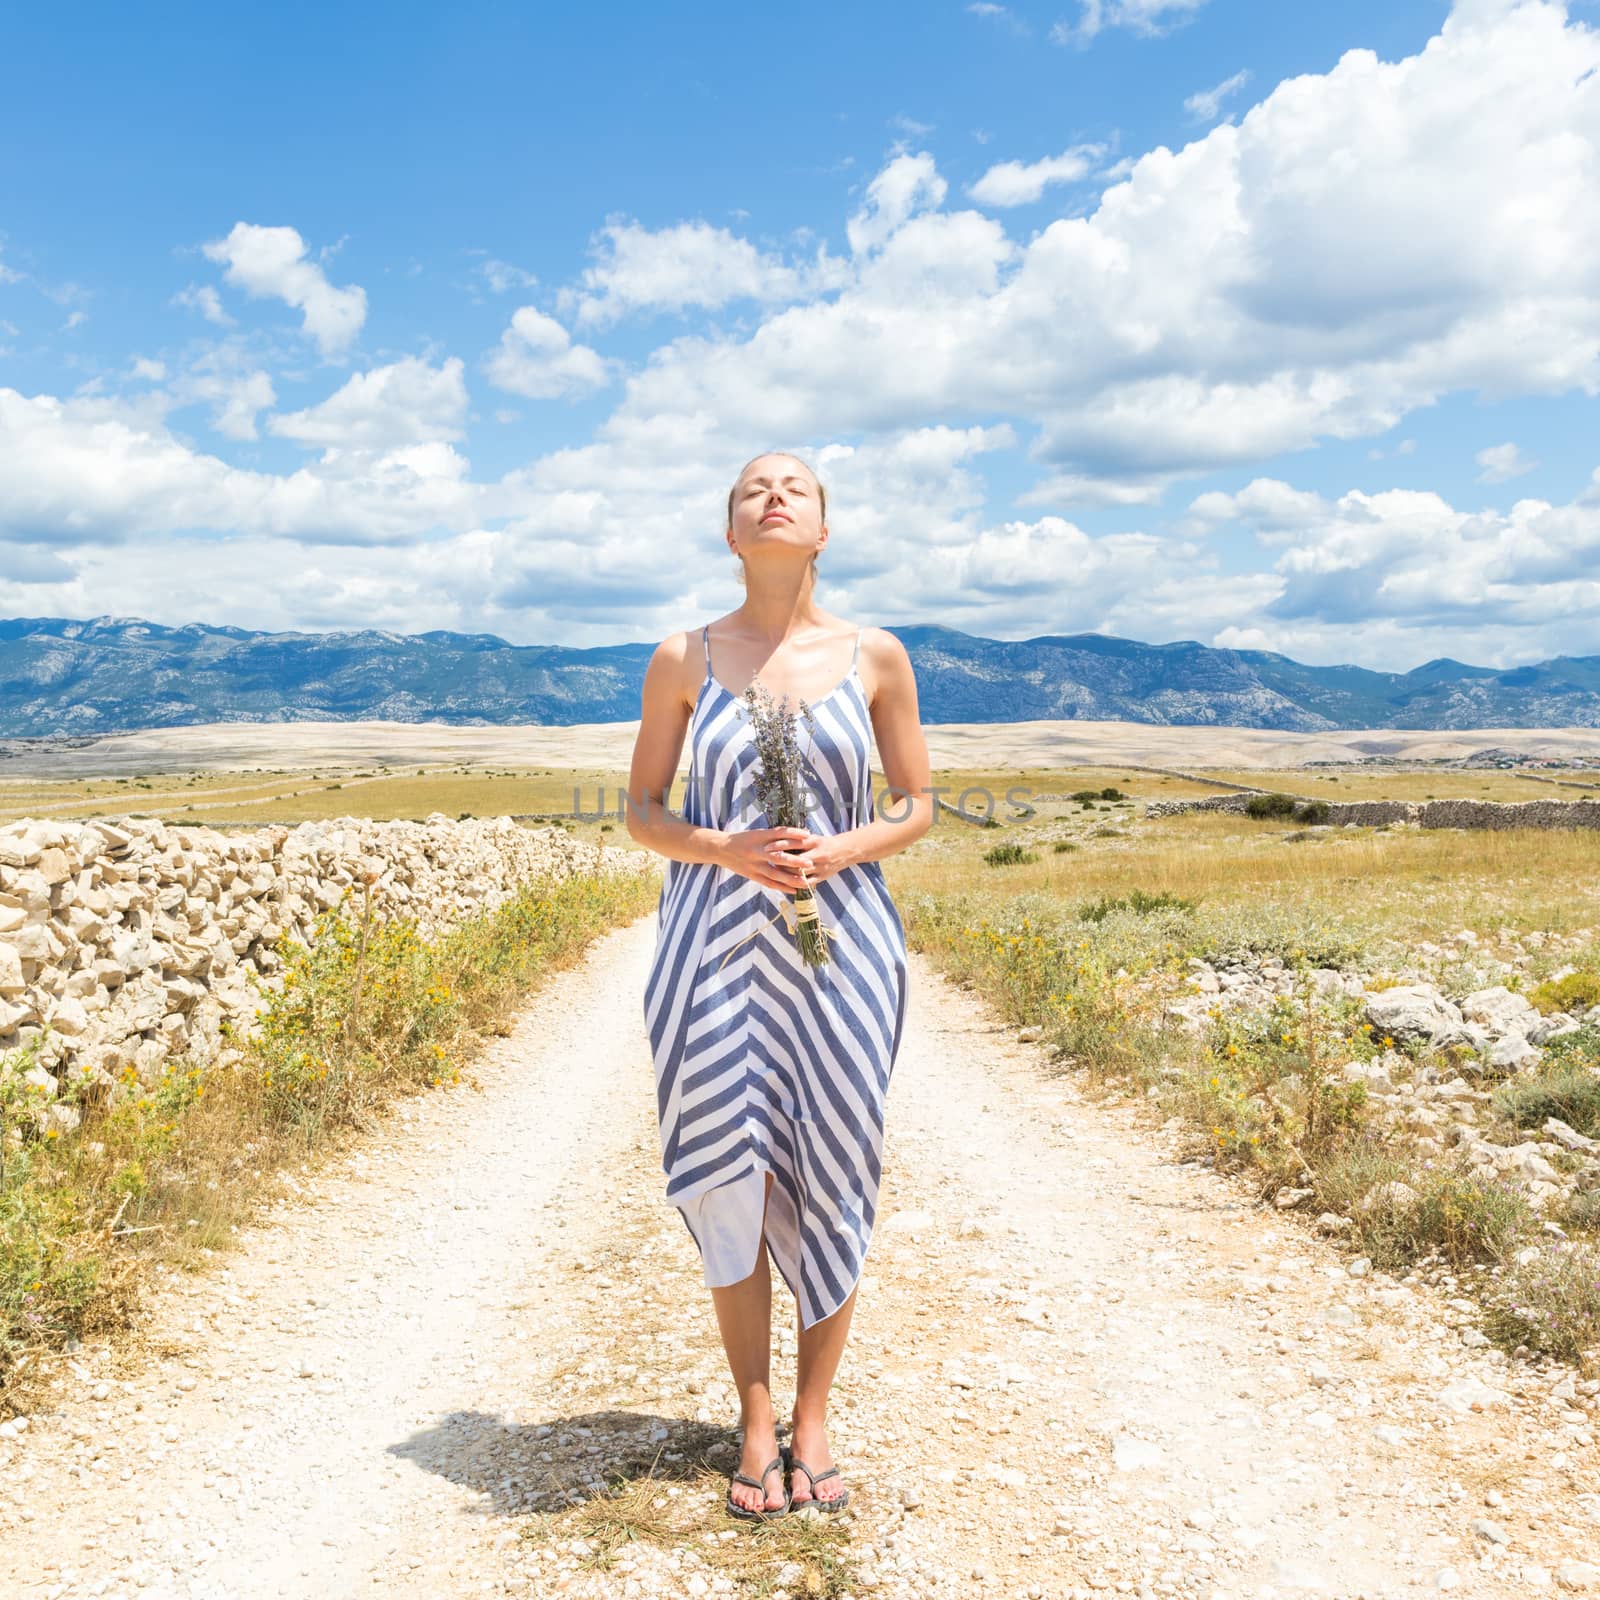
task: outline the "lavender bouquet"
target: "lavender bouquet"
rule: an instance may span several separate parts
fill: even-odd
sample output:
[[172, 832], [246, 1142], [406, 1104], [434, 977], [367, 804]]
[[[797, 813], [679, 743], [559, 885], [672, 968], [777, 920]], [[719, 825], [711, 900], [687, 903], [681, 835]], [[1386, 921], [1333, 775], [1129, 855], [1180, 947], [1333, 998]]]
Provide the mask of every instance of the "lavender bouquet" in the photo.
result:
[[[742, 709], [752, 724], [758, 761], [752, 787], [771, 827], [805, 827], [807, 822], [803, 756], [800, 748], [799, 723], [802, 718], [813, 735], [816, 725], [808, 703], [800, 699], [798, 715], [786, 696], [777, 704], [763, 686], [753, 682], [744, 693]], [[829, 961], [828, 940], [837, 935], [821, 922], [817, 897], [809, 885], [803, 885], [784, 905], [787, 923], [796, 936], [801, 957], [811, 966], [821, 966]]]

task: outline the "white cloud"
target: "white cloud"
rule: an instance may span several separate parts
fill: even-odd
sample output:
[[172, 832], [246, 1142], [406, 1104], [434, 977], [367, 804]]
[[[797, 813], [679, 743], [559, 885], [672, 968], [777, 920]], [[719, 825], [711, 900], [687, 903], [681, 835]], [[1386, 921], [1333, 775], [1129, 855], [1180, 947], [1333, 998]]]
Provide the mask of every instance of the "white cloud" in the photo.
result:
[[1002, 207], [1034, 203], [1040, 199], [1048, 185], [1079, 181], [1088, 176], [1105, 151], [1103, 145], [1089, 144], [1072, 147], [1058, 155], [1027, 164], [1012, 160], [991, 166], [967, 191], [978, 203]]
[[366, 293], [360, 286], [334, 287], [320, 265], [308, 259], [306, 243], [294, 228], [285, 226], [265, 227], [239, 221], [225, 238], [208, 242], [202, 248], [206, 257], [225, 266], [225, 280], [254, 297], [274, 297], [301, 311], [305, 333], [313, 337], [325, 358], [343, 354], [358, 336], [366, 317]]
[[234, 326], [234, 320], [224, 309], [216, 289], [211, 285], [190, 285], [173, 297], [173, 303], [198, 311], [208, 321], [219, 326]]
[[137, 357], [131, 363], [128, 376], [136, 381], [159, 382], [165, 379], [167, 372], [165, 364], [153, 358]]
[[250, 440], [257, 438], [256, 415], [276, 402], [276, 394], [271, 379], [264, 371], [236, 372], [217, 370], [189, 372], [175, 386], [175, 395], [182, 402], [198, 400], [211, 404], [211, 423], [215, 430], [233, 439]]
[[514, 289], [535, 287], [538, 282], [537, 275], [493, 257], [479, 264], [479, 270], [493, 293], [504, 293]]
[[[81, 614], [119, 608], [114, 545], [137, 536], [143, 569], [129, 594], [202, 596], [195, 614], [255, 616], [286, 603], [265, 592], [286, 569], [316, 573], [318, 621], [361, 615], [549, 637], [615, 638], [619, 614], [642, 638], [734, 597], [720, 526], [730, 475], [760, 449], [808, 450], [833, 491], [830, 598], [906, 622], [941, 614], [1000, 635], [1059, 628], [1240, 640], [1305, 656], [1411, 665], [1430, 653], [1490, 660], [1594, 649], [1600, 485], [1570, 505], [1469, 512], [1407, 489], [1330, 499], [1257, 474], [1260, 460], [1331, 438], [1368, 438], [1450, 392], [1600, 395], [1599, 39], [1549, 4], [1461, 6], [1417, 55], [1387, 62], [1361, 50], [1279, 85], [1235, 124], [1132, 159], [1092, 212], [1017, 231], [975, 207], [952, 209], [931, 155], [897, 152], [868, 185], [850, 222], [851, 257], [828, 270], [700, 223], [626, 234], [567, 294], [598, 325], [637, 309], [753, 303], [753, 326], [673, 338], [628, 370], [620, 402], [584, 445], [551, 451], [495, 482], [474, 482], [457, 444], [467, 421], [462, 374], [439, 356], [378, 367], [273, 427], [323, 451], [291, 474], [241, 470], [166, 428], [174, 404], [206, 402], [218, 430], [248, 438], [271, 385], [256, 343], [183, 367], [162, 392], [55, 400], [0, 391], [0, 529], [70, 553], [81, 575], [0, 606]], [[528, 305], [484, 363], [498, 385], [534, 397], [588, 394], [625, 370]], [[1038, 474], [1014, 505], [1032, 517], [985, 517], [982, 460], [1022, 439]], [[1198, 496], [1170, 534], [1139, 523], [1183, 473], [1244, 466], [1236, 492]], [[1223, 572], [1218, 528], [1254, 530], [1268, 571]], [[234, 531], [274, 553], [269, 564], [190, 530]], [[1083, 504], [1119, 531], [1093, 536], [1058, 513]], [[291, 261], [318, 273], [295, 234]], [[995, 476], [1014, 484], [1015, 456]]]
[[1421, 53], [1392, 62], [1352, 49], [1328, 73], [1285, 80], [1235, 125], [1219, 125], [1181, 149], [1146, 152], [1089, 216], [1059, 218], [1020, 245], [970, 212], [942, 212], [943, 186], [929, 155], [899, 155], [875, 177], [850, 230], [858, 277], [832, 300], [786, 308], [745, 338], [675, 340], [630, 377], [619, 415], [633, 421], [668, 412], [706, 411], [711, 432], [767, 438], [912, 427], [933, 416], [959, 422], [1004, 415], [1029, 420], [1038, 431], [1032, 452], [1050, 473], [1091, 480], [1150, 477], [1260, 461], [1319, 441], [1378, 435], [1449, 393], [1600, 394], [1600, 114], [1600, 35], [1532, 1], [1490, 14], [1455, 12]]
[[1002, 25], [1020, 36], [1027, 36], [1032, 33], [1029, 24], [1006, 5], [993, 3], [989, 0], [971, 0], [966, 9], [968, 13]]
[[1056, 474], [1041, 480], [1015, 497], [1017, 504], [1029, 506], [1076, 507], [1126, 507], [1158, 504], [1171, 480], [1165, 475], [1142, 477], [1127, 475], [1116, 478], [1099, 478], [1078, 474]]
[[485, 491], [468, 480], [467, 463], [446, 444], [424, 444], [391, 451], [347, 453], [285, 475], [241, 469], [188, 446], [148, 412], [101, 400], [26, 396], [0, 387], [0, 536], [27, 537], [67, 546], [84, 542], [121, 543], [131, 538], [211, 529], [330, 543], [399, 542], [475, 520]]
[[630, 222], [611, 222], [590, 242], [596, 261], [581, 273], [581, 289], [566, 287], [557, 296], [557, 310], [574, 317], [579, 327], [607, 327], [628, 314], [643, 311], [683, 312], [691, 308], [715, 309], [741, 297], [767, 303], [805, 298], [846, 281], [849, 265], [829, 257], [823, 244], [813, 264], [791, 265], [775, 254], [764, 253], [727, 230], [698, 220], [654, 231]]
[[1444, 650], [1443, 640], [1455, 634], [1448, 651], [1488, 662], [1535, 659], [1565, 650], [1590, 653], [1600, 622], [1600, 583], [1590, 575], [1600, 567], [1600, 477], [1597, 471], [1590, 490], [1565, 506], [1524, 498], [1507, 511], [1460, 511], [1436, 493], [1408, 490], [1350, 491], [1333, 502], [1274, 480], [1257, 480], [1236, 496], [1202, 495], [1190, 509], [1213, 521], [1233, 520], [1254, 528], [1263, 543], [1283, 549], [1273, 565], [1280, 589], [1247, 624], [1274, 628], [1282, 649], [1308, 649], [1324, 660], [1339, 629], [1349, 636], [1339, 658], [1368, 660], [1379, 651], [1397, 653], [1408, 665]]
[[1483, 470], [1478, 475], [1478, 481], [1489, 483], [1499, 483], [1524, 474], [1534, 469], [1539, 463], [1524, 456], [1518, 445], [1512, 441], [1495, 446], [1487, 447], [1477, 452], [1474, 459]]
[[411, 357], [352, 376], [337, 392], [313, 407], [269, 418], [267, 426], [270, 433], [315, 446], [344, 450], [381, 450], [439, 440], [452, 441], [461, 439], [468, 401], [462, 359], [452, 356], [436, 368], [420, 358]]
[[938, 173], [932, 156], [924, 152], [913, 155], [904, 152], [894, 157], [869, 183], [865, 205], [847, 222], [847, 235], [852, 253], [860, 255], [881, 247], [889, 237], [917, 212], [942, 206], [948, 185]]
[[1119, 28], [1147, 37], [1159, 36], [1186, 22], [1206, 4], [1206, 0], [1080, 0], [1080, 15], [1076, 23], [1058, 22], [1052, 27], [1050, 36], [1055, 43], [1083, 46], [1107, 28]]
[[[72, 580], [75, 568], [54, 551], [36, 544], [0, 542], [0, 595], [9, 584], [20, 595], [24, 586], [65, 583]], [[19, 600], [12, 603], [16, 609], [26, 605], [26, 601]]]
[[484, 363], [489, 378], [497, 387], [532, 398], [552, 398], [583, 395], [608, 384], [611, 364], [588, 345], [574, 344], [568, 331], [558, 322], [528, 305], [516, 311], [500, 342]]
[[1248, 69], [1241, 69], [1208, 90], [1199, 91], [1187, 97], [1184, 102], [1185, 110], [1196, 120], [1209, 123], [1216, 120], [1220, 112], [1222, 102], [1234, 94], [1247, 83], [1251, 75]]

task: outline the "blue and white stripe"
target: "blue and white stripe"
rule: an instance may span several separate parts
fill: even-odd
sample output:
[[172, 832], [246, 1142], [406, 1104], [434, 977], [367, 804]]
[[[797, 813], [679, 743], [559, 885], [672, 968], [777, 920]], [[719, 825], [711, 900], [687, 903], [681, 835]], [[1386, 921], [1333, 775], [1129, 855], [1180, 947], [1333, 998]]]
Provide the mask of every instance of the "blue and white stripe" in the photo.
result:
[[[766, 1230], [769, 1247], [808, 1327], [840, 1308], [858, 1281], [874, 1223], [880, 1182], [886, 1096], [906, 1014], [906, 951], [903, 927], [877, 861], [849, 866], [816, 886], [823, 921], [837, 933], [823, 967], [807, 966], [782, 918], [769, 921], [787, 897], [715, 864], [668, 861], [658, 908], [658, 935], [643, 1004], [654, 1059], [666, 1199], [680, 1206], [711, 1190], [769, 1170], [774, 1174]], [[873, 820], [870, 718], [858, 670], [860, 634], [847, 678], [811, 707], [815, 728], [800, 724], [808, 782], [817, 802], [806, 824], [816, 834], [835, 834]], [[755, 828], [770, 825], [750, 791], [758, 756], [742, 701], [713, 677], [705, 629], [706, 674], [689, 723], [691, 766], [683, 816], [699, 826]], [[760, 1211], [760, 1180], [743, 1184]]]

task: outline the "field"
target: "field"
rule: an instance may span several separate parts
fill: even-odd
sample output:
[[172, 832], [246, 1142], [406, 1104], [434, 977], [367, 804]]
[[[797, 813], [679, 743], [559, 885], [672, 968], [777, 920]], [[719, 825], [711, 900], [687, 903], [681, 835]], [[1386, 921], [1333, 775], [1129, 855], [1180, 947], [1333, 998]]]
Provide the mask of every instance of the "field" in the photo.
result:
[[[1552, 1115], [1582, 1138], [1600, 1139], [1600, 831], [1309, 827], [1216, 812], [1147, 818], [1144, 801], [1222, 792], [1227, 784], [1366, 798], [1466, 795], [1494, 799], [1577, 797], [1540, 779], [1594, 782], [1594, 769], [1445, 768], [1422, 760], [1344, 769], [1238, 764], [1238, 730], [1219, 730], [1227, 765], [1197, 763], [1203, 730], [1177, 730], [1188, 750], [1158, 747], [1139, 729], [1142, 761], [1118, 762], [1104, 740], [1082, 764], [941, 760], [933, 773], [947, 803], [927, 836], [883, 864], [910, 942], [956, 984], [980, 993], [1002, 1025], [1025, 1031], [1058, 1069], [1180, 1120], [1217, 1165], [1246, 1173], [1268, 1201], [1289, 1193], [1311, 1216], [1340, 1216], [1354, 1246], [1391, 1269], [1459, 1274], [1495, 1341], [1589, 1363], [1600, 1360], [1600, 1278], [1585, 1251], [1600, 1250], [1600, 1164], [1547, 1140]], [[630, 740], [595, 728], [574, 735], [566, 763], [504, 765], [462, 748], [447, 762], [388, 746], [379, 762], [358, 750], [230, 767], [212, 757], [177, 767], [172, 735], [157, 771], [92, 771], [89, 750], [75, 752], [76, 773], [0, 779], [0, 817], [147, 814], [179, 824], [242, 826], [359, 816], [377, 819], [508, 815], [556, 817], [577, 836], [635, 849], [616, 813]], [[1488, 1054], [1387, 1037], [1362, 1015], [1370, 995], [1422, 981], [1455, 1000], [1499, 986], [1589, 1015], [1573, 1039], [1520, 1070], [1491, 1069]], [[1553, 1194], [1526, 1198], [1514, 1174], [1482, 1175], [1523, 1145], [1536, 1145]], [[972, 730], [932, 729], [934, 754], [985, 754]], [[1542, 1254], [1553, 1221], [1579, 1254]], [[1381, 1187], [1414, 1199], [1374, 1210], [1363, 1205]], [[1471, 1173], [1443, 1160], [1453, 1142], [1478, 1161]], [[1511, 1305], [1540, 1307], [1536, 1334]], [[1367, 1097], [1363, 1075], [1371, 1068], [1387, 1087]], [[1261, 750], [1281, 764], [1283, 735]], [[468, 730], [471, 746], [504, 730]], [[1186, 753], [1181, 770], [1150, 770]]]

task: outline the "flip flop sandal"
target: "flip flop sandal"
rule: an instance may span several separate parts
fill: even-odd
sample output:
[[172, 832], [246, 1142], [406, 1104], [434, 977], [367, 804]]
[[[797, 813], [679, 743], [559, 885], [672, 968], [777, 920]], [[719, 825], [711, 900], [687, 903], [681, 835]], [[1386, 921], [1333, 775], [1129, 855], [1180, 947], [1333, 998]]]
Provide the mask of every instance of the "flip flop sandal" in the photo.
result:
[[[771, 1507], [763, 1506], [755, 1508], [741, 1506], [731, 1498], [731, 1486], [726, 1501], [726, 1509], [732, 1515], [741, 1519], [762, 1522], [775, 1520], [787, 1514], [790, 1508], [790, 1496], [786, 1489], [784, 1502], [781, 1506]], [[762, 1493], [764, 1501], [766, 1495], [764, 1480], [774, 1469], [783, 1467], [785, 1458], [781, 1455], [776, 1457], [763, 1469], [759, 1479], [753, 1478], [736, 1471], [731, 1474], [731, 1481], [754, 1488]]]
[[785, 1464], [791, 1473], [796, 1469], [806, 1473], [810, 1482], [812, 1491], [811, 1496], [798, 1502], [794, 1501], [791, 1487], [788, 1506], [796, 1513], [812, 1507], [829, 1514], [842, 1511], [848, 1502], [850, 1492], [847, 1488], [834, 1498], [816, 1497], [815, 1487], [818, 1482], [840, 1475], [838, 1466], [831, 1467], [818, 1474], [814, 1474], [804, 1461], [793, 1454], [792, 1450], [785, 1450]]

